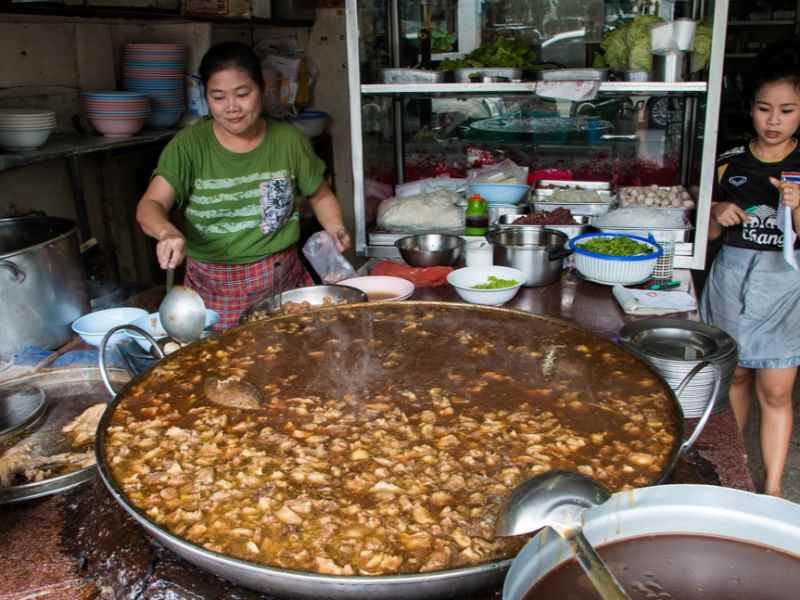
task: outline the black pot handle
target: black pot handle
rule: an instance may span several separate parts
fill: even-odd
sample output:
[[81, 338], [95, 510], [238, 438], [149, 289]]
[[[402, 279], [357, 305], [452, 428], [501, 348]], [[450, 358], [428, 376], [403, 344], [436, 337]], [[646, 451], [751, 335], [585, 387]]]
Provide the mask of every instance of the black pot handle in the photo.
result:
[[25, 272], [18, 266], [14, 262], [7, 260], [2, 260], [0, 263], [0, 268], [4, 268], [9, 270], [11, 274], [13, 280], [20, 284], [24, 282], [26, 278]]
[[99, 369], [102, 380], [110, 394], [115, 398], [117, 391], [113, 386], [108, 375], [105, 357], [106, 348], [111, 337], [119, 331], [127, 330], [136, 332], [146, 338], [151, 344], [151, 351], [155, 352], [160, 360], [166, 355], [152, 335], [143, 329], [131, 324], [122, 324], [111, 329], [105, 334], [99, 346], [98, 363], [99, 361]]
[[572, 249], [565, 246], [558, 248], [548, 248], [547, 251], [548, 257], [550, 261], [563, 259], [569, 256], [573, 251]]

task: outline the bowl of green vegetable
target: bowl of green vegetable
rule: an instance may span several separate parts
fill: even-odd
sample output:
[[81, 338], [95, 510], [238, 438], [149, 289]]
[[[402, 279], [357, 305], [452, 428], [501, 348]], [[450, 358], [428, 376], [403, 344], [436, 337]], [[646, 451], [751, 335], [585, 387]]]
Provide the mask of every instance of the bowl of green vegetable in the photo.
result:
[[662, 248], [654, 240], [632, 235], [605, 233], [585, 233], [570, 240], [569, 245], [574, 252], [576, 268], [583, 277], [601, 284], [614, 285], [626, 285], [642, 283], [651, 276], [658, 259], [662, 254]]
[[468, 303], [497, 306], [504, 304], [509, 301], [516, 295], [526, 278], [525, 274], [519, 269], [501, 266], [482, 266], [478, 267], [466, 267], [452, 271], [447, 278], [449, 284], [453, 286], [460, 297]]

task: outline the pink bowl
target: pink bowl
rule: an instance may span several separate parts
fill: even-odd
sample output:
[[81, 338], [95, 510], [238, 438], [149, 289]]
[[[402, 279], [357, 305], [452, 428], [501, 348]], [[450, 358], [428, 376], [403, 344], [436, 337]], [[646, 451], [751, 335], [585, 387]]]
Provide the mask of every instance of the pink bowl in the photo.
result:
[[123, 117], [105, 118], [95, 116], [89, 117], [89, 121], [95, 129], [107, 137], [116, 138], [122, 138], [129, 137], [141, 130], [145, 123], [147, 117]]

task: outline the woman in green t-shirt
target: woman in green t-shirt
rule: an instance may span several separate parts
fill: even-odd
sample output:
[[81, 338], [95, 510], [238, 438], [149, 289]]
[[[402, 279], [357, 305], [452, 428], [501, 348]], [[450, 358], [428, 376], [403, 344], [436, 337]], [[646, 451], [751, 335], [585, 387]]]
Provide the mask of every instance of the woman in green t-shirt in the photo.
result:
[[[174, 268], [187, 258], [185, 285], [198, 291], [208, 307], [220, 312], [219, 330], [236, 325], [242, 310], [276, 286], [279, 291], [313, 283], [299, 259], [297, 244], [299, 237], [298, 200], [309, 195], [312, 209], [323, 228], [333, 236], [340, 252], [350, 247], [350, 238], [344, 226], [339, 203], [324, 179], [325, 164], [315, 155], [307, 138], [290, 124], [263, 119], [261, 112], [264, 81], [259, 60], [249, 47], [237, 42], [226, 42], [211, 47], [201, 61], [200, 72], [212, 118], [204, 120], [179, 132], [164, 149], [150, 184], [137, 206], [137, 219], [146, 234], [158, 240], [156, 251], [161, 268]], [[182, 212], [184, 225], [181, 232], [168, 218], [174, 204]]]

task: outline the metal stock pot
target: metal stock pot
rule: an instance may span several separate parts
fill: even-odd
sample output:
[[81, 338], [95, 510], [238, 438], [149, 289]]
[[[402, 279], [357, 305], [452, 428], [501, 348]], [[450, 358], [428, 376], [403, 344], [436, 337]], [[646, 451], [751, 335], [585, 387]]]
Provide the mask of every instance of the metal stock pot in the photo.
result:
[[65, 343], [71, 336], [70, 324], [88, 310], [89, 303], [85, 278], [81, 263], [78, 239], [74, 223], [63, 217], [31, 217], [0, 219], [0, 329], [4, 333], [0, 338], [0, 354], [12, 354], [29, 345], [52, 350]]
[[[612, 559], [610, 565], [621, 578], [624, 586], [626, 574], [638, 582], [627, 586], [634, 598], [657, 597], [632, 594], [650, 591], [643, 587], [649, 581], [656, 581], [660, 587], [658, 597], [691, 600], [693, 592], [672, 588], [684, 582], [691, 588], [700, 592], [695, 598], [773, 598], [777, 600], [797, 597], [797, 589], [784, 589], [782, 595], [775, 589], [783, 575], [774, 578], [756, 567], [756, 560], [746, 564], [736, 564], [716, 559], [727, 554], [710, 550], [704, 556], [690, 551], [689, 545], [697, 536], [738, 542], [745, 545], [771, 549], [787, 555], [786, 559], [800, 566], [800, 506], [785, 500], [728, 488], [703, 485], [666, 485], [616, 493], [607, 502], [584, 513], [583, 533], [593, 545], [601, 547], [608, 544], [636, 543], [636, 551], [628, 560]], [[540, 595], [553, 590], [529, 591], [575, 557], [567, 544], [547, 530], [542, 530], [518, 555], [508, 572], [503, 589], [503, 600], [538, 600]], [[669, 554], [648, 550], [648, 544], [661, 535], [678, 537]], [[668, 572], [669, 565], [677, 565], [678, 581], [670, 581], [658, 571]], [[574, 598], [579, 584], [573, 579], [575, 589], [563, 590], [562, 598]], [[727, 593], [715, 589], [718, 585], [728, 589]], [[772, 562], [776, 557], [772, 554], [765, 561]], [[595, 597], [591, 591], [582, 597]], [[753, 586], [761, 588], [753, 593]]]

